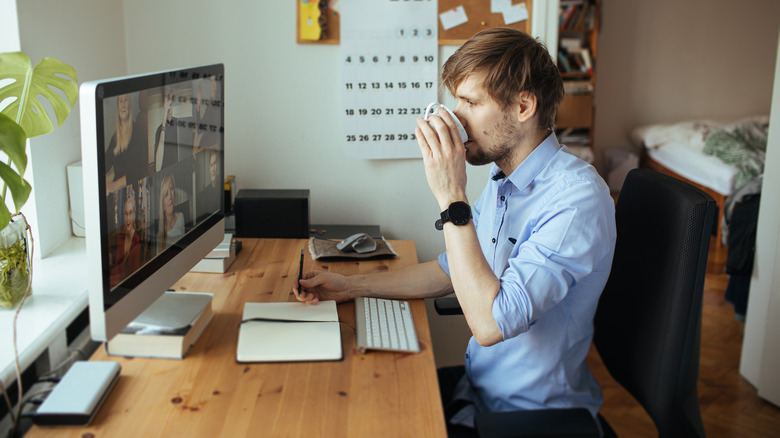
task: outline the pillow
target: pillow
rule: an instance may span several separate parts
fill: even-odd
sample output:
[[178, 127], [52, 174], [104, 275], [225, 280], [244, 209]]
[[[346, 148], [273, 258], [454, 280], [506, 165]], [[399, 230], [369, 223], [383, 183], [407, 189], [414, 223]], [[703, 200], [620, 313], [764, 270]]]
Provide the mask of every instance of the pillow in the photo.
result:
[[656, 148], [669, 143], [680, 143], [690, 145], [695, 149], [701, 151], [705, 144], [705, 140], [708, 134], [714, 129], [722, 124], [711, 120], [693, 120], [688, 121], [664, 124], [656, 124], [643, 126], [633, 130], [631, 135], [634, 142], [647, 148]]

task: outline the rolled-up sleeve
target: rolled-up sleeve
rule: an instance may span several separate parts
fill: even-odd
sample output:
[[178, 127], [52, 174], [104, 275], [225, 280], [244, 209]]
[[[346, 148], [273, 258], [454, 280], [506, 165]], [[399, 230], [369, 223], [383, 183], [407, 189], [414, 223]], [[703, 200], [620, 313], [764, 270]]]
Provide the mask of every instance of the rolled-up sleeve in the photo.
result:
[[528, 239], [518, 244], [509, 257], [507, 265], [501, 276], [501, 287], [493, 303], [492, 314], [506, 340], [525, 332], [550, 309], [559, 304], [579, 281], [590, 274], [606, 257], [611, 256], [611, 248], [614, 231], [612, 225], [614, 210], [604, 209], [603, 192], [591, 184], [567, 184], [564, 190], [554, 196], [547, 202], [541, 203], [537, 213], [533, 214], [530, 234]]

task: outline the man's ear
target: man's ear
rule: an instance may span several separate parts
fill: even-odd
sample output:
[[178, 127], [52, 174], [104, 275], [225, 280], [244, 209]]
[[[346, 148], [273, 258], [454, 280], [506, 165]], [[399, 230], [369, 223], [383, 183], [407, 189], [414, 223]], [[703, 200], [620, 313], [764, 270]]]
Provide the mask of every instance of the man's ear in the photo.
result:
[[535, 116], [537, 108], [537, 97], [530, 91], [526, 90], [519, 93], [515, 108], [517, 116], [519, 122], [526, 122]]

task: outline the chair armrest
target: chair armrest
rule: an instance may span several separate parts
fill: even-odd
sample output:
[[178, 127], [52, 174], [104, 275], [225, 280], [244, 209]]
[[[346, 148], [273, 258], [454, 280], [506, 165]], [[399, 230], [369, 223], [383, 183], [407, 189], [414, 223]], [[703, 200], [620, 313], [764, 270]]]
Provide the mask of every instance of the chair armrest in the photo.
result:
[[569, 408], [567, 409], [549, 409], [478, 413], [475, 418], [475, 425], [480, 437], [494, 438], [513, 437], [535, 438], [558, 437], [591, 438], [599, 438], [600, 434], [597, 422], [586, 408]]
[[457, 297], [446, 297], [442, 298], [436, 298], [434, 301], [434, 306], [437, 314], [442, 315], [462, 315], [463, 313], [458, 300]]

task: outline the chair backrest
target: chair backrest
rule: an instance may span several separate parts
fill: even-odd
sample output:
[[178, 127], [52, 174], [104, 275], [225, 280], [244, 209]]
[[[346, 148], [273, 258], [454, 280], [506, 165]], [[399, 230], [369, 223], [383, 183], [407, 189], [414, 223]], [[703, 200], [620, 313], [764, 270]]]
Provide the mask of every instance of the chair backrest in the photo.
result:
[[717, 210], [714, 199], [704, 192], [682, 181], [649, 169], [634, 169], [627, 175], [616, 205], [617, 240], [612, 271], [600, 300], [595, 320], [594, 343], [608, 371], [645, 408], [657, 427], [660, 437], [683, 436], [687, 437], [704, 436], [697, 393], [703, 288], [710, 239]]

